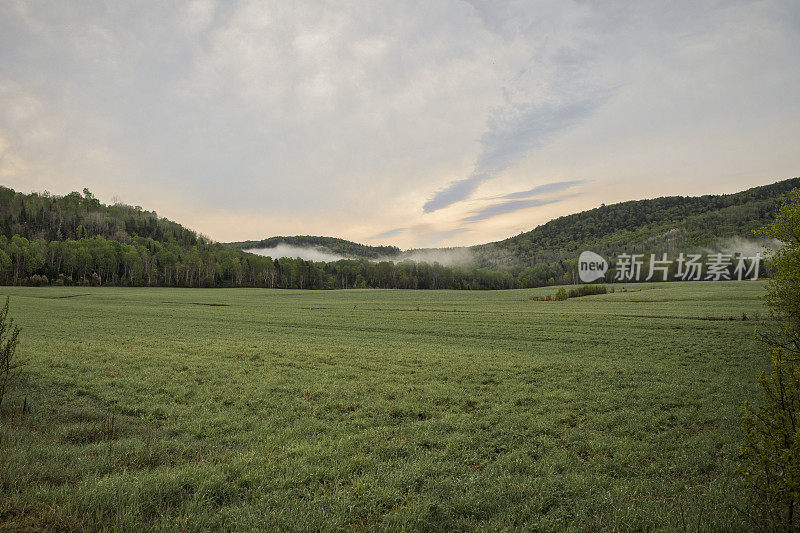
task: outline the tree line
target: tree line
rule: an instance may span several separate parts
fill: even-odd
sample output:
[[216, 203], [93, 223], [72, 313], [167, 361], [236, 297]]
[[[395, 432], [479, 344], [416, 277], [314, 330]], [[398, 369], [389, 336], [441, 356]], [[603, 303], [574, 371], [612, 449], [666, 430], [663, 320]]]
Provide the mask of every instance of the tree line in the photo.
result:
[[[189, 287], [246, 287], [312, 289], [348, 289], [357, 288], [474, 290], [523, 288], [580, 283], [577, 273], [577, 258], [503, 270], [476, 267], [446, 266], [408, 260], [398, 262], [384, 261], [376, 262], [366, 259], [344, 259], [333, 262], [317, 262], [295, 258], [272, 258], [244, 252], [219, 243], [200, 243], [184, 247], [175, 242], [160, 242], [151, 238], [133, 237], [128, 244], [98, 236], [60, 241], [30, 240], [15, 234], [11, 239], [0, 235], [0, 283], [16, 285], [87, 285]], [[613, 265], [600, 282], [613, 282], [619, 278]], [[728, 267], [725, 279], [736, 279], [735, 261]], [[647, 265], [643, 265], [641, 277], [624, 280], [628, 282], [646, 281]], [[668, 267], [668, 279], [675, 279], [677, 263], [673, 262]], [[761, 276], [767, 275], [767, 267], [762, 265]]]
[[[323, 263], [294, 258], [270, 258], [245, 252], [233, 246], [217, 243], [153, 212], [118, 202], [111, 205], [102, 204], [88, 189], [59, 196], [46, 192], [25, 194], [0, 186], [0, 283], [30, 285], [94, 285], [191, 287], [258, 287], [314, 289], [374, 288], [445, 289], [503, 289], [561, 283], [574, 278], [575, 261], [562, 261], [508, 270], [471, 267], [446, 267], [436, 263], [372, 261], [365, 258]], [[324, 242], [309, 241], [310, 237], [302, 237], [296, 244], [322, 244], [339, 246], [335, 250], [372, 256], [395, 255], [400, 251], [394, 247], [367, 247], [339, 239], [324, 238]]]
[[504, 289], [529, 287], [568, 282], [574, 278], [575, 261], [565, 261], [506, 271], [481, 268], [445, 267], [438, 263], [374, 261], [366, 259], [345, 259], [329, 263], [308, 261], [298, 258], [273, 258], [247, 253], [217, 243], [199, 243], [189, 246], [182, 246], [176, 242], [160, 242], [148, 237], [132, 237], [128, 243], [107, 239], [101, 236], [60, 241], [32, 240], [15, 234], [11, 239], [0, 235], [0, 283], [20, 285], [92, 285], [192, 287], [255, 287], [311, 289], [384, 288], [419, 289]]
[[[295, 258], [269, 258], [243, 251], [234, 246], [220, 244], [142, 207], [122, 204], [104, 205], [87, 190], [56, 197], [46, 192], [25, 194], [0, 186], [0, 283], [32, 285], [95, 285], [197, 287], [260, 287], [314, 289], [372, 288], [433, 289], [506, 289], [577, 283], [577, 254], [584, 249], [593, 249], [611, 260], [616, 250], [631, 253], [683, 250], [676, 231], [662, 233], [660, 240], [652, 240], [651, 225], [625, 230], [626, 239], [617, 240], [619, 231], [595, 241], [597, 229], [581, 231], [572, 223], [598, 216], [597, 210], [556, 220], [524, 235], [526, 239], [515, 239], [473, 248], [478, 258], [473, 265], [448, 267], [437, 263], [359, 259], [322, 263]], [[797, 179], [774, 184], [728, 197], [703, 197], [698, 203], [719, 206], [723, 209], [699, 215], [705, 232], [714, 227], [713, 218], [735, 223], [738, 230], [772, 213], [772, 204], [779, 201], [785, 186]], [[623, 224], [625, 214], [636, 205], [665, 208], [670, 217], [678, 217], [685, 202], [674, 199], [617, 204], [608, 230]], [[394, 247], [363, 247], [338, 239], [299, 237], [305, 245], [309, 239], [320, 239], [362, 254], [397, 253]], [[551, 234], [552, 239], [543, 239], [550, 248], [540, 246], [543, 236]], [[576, 231], [573, 241], [567, 240], [568, 229]], [[609, 271], [605, 281], [613, 281], [613, 271]]]

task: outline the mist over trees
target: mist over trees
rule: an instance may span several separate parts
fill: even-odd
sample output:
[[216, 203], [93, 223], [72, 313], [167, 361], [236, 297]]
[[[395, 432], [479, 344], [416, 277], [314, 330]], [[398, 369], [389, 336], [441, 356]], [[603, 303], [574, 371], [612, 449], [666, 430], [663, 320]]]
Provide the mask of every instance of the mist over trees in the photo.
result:
[[[46, 192], [25, 194], [0, 186], [0, 282], [7, 284], [38, 285], [92, 285], [202, 287], [255, 287], [321, 289], [346, 288], [499, 289], [516, 287], [517, 281], [514, 273], [496, 270], [449, 268], [438, 265], [408, 261], [397, 263], [386, 261], [374, 262], [363, 258], [326, 263], [307, 261], [297, 258], [272, 258], [244, 252], [232, 246], [215, 243], [172, 221], [159, 217], [153, 212], [122, 204], [104, 205], [85, 188], [82, 194], [74, 192], [64, 196], [55, 196]], [[396, 247], [360, 247], [361, 253], [397, 254]], [[342, 251], [355, 249], [339, 239]], [[303, 237], [298, 243], [313, 244]], [[324, 238], [327, 244], [337, 240]]]
[[[501, 242], [471, 248], [476, 258], [472, 266], [444, 266], [435, 262], [368, 259], [398, 256], [399, 249], [389, 246], [366, 246], [339, 239], [320, 237], [285, 237], [228, 244], [216, 243], [185, 227], [138, 206], [102, 204], [88, 189], [57, 197], [46, 192], [25, 194], [0, 186], [0, 283], [20, 285], [98, 285], [192, 287], [253, 287], [319, 289], [358, 288], [447, 289], [504, 289], [575, 283], [578, 252], [590, 248], [609, 257], [618, 252], [638, 253], [682, 250], [688, 244], [702, 244], [713, 236], [740, 235], [772, 218], [786, 193], [800, 182], [797, 178], [731, 195], [685, 198], [675, 197], [618, 204], [556, 219], [527, 233]], [[290, 243], [298, 245], [317, 245], [338, 253], [360, 257], [324, 263], [294, 258], [270, 258], [242, 251], [240, 245]]]
[[349, 241], [339, 238], [319, 236], [276, 236], [257, 241], [244, 241], [227, 243], [231, 246], [245, 250], [252, 249], [273, 248], [282, 244], [302, 248], [324, 248], [327, 253], [352, 258], [364, 258], [373, 259], [392, 258], [402, 253], [397, 246], [370, 246]]
[[394, 263], [386, 261], [372, 262], [366, 259], [350, 260], [323, 263], [294, 258], [273, 259], [243, 252], [218, 244], [199, 244], [183, 247], [174, 242], [161, 243], [150, 238], [132, 237], [128, 244], [98, 236], [76, 240], [70, 239], [63, 241], [30, 240], [15, 234], [10, 240], [5, 236], [0, 236], [0, 282], [7, 284], [38, 285], [92, 285], [193, 287], [256, 287], [313, 289], [357, 288], [480, 289], [506, 289], [518, 286], [518, 279], [510, 272], [496, 270], [452, 268], [409, 261]]

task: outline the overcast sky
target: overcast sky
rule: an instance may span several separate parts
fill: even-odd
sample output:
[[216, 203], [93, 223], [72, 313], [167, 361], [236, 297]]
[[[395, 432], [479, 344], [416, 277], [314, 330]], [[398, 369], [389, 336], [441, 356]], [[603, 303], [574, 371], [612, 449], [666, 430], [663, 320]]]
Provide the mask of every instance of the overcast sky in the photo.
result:
[[796, 0], [751, 2], [433, 1], [342, 2], [190, 1], [33, 2], [0, 0], [0, 183], [19, 190], [64, 193], [88, 187], [103, 201], [117, 199], [150, 209], [221, 241], [304, 234], [337, 236], [362, 242], [410, 247], [473, 244], [509, 237], [558, 216], [613, 202], [659, 196], [732, 192], [800, 175], [800, 6]]

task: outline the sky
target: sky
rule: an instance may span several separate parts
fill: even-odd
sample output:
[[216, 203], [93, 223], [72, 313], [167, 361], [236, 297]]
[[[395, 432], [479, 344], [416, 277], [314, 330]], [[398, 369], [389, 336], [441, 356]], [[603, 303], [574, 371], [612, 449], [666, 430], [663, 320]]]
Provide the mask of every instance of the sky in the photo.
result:
[[87, 187], [103, 201], [140, 205], [220, 241], [259, 239], [277, 235], [323, 235], [404, 248], [470, 245], [506, 238], [560, 216], [614, 202], [662, 196], [729, 193], [800, 175], [800, 1], [675, 2], [426, 0], [422, 1], [304, 2], [230, 0], [77, 2], [0, 0], [0, 184], [19, 190], [64, 194]]

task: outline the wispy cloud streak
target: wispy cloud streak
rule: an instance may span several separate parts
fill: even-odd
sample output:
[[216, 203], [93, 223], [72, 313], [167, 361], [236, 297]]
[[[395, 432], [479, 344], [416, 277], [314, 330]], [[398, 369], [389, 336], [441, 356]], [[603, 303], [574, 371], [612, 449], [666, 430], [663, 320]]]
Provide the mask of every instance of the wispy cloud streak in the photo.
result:
[[527, 105], [509, 104], [497, 110], [490, 118], [487, 131], [481, 138], [482, 152], [471, 174], [466, 178], [455, 181], [433, 195], [423, 206], [423, 211], [427, 213], [436, 211], [468, 198], [476, 190], [479, 185], [522, 160], [530, 151], [543, 147], [560, 133], [576, 125], [588, 117], [607, 100], [607, 95], [604, 93], [563, 104], [531, 104]]
[[474, 214], [462, 219], [463, 222], [475, 222], [485, 220], [496, 216], [510, 213], [524, 209], [552, 204], [577, 195], [566, 195], [560, 197], [548, 199], [514, 200], [492, 205], [474, 212]]
[[366, 240], [373, 240], [393, 237], [403, 232], [408, 228], [404, 227], [401, 227], [399, 228], [395, 228], [375, 235], [370, 237], [367, 237]]
[[572, 180], [568, 181], [555, 182], [541, 185], [525, 191], [522, 191], [511, 193], [501, 197], [505, 199], [520, 199], [538, 195], [548, 194], [556, 192], [560, 192], [580, 184], [586, 183], [587, 180]]

